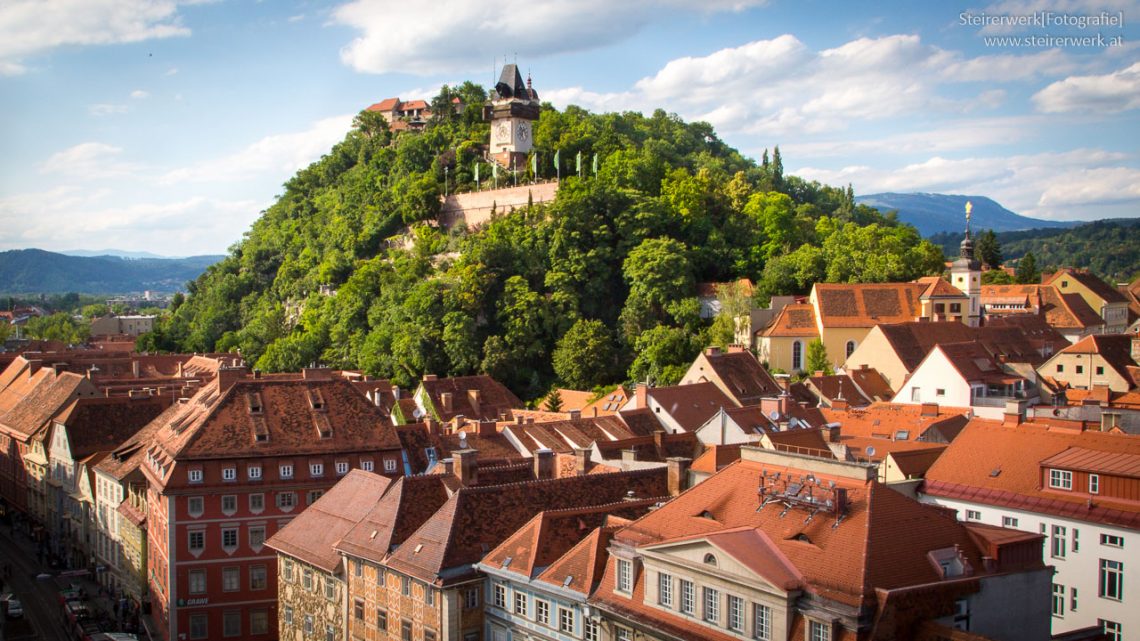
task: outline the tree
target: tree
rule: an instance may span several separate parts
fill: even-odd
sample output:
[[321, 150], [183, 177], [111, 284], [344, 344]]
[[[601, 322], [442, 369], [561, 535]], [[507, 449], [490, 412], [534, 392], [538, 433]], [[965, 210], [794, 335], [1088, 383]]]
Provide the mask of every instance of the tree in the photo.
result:
[[995, 269], [1000, 267], [1002, 262], [1002, 253], [1000, 244], [994, 231], [990, 229], [979, 234], [976, 249], [978, 258], [987, 266], [991, 269]]
[[982, 285], [1007, 285], [1015, 282], [1013, 277], [1003, 269], [992, 269], [982, 273]]
[[1019, 260], [1016, 271], [1016, 282], [1020, 284], [1036, 284], [1040, 279], [1040, 273], [1037, 266], [1036, 258], [1032, 252], [1028, 252]]
[[27, 336], [43, 340], [58, 341], [73, 345], [85, 343], [90, 334], [90, 326], [85, 323], [80, 323], [67, 313], [61, 312], [49, 316], [31, 318], [27, 323], [25, 329]]
[[834, 373], [824, 343], [820, 339], [816, 338], [809, 342], [807, 348], [807, 370], [811, 375], [818, 371], [824, 373], [824, 375], [831, 375]]
[[579, 319], [558, 342], [553, 354], [553, 367], [558, 378], [567, 386], [574, 389], [588, 389], [609, 382], [615, 359], [615, 353], [609, 331], [601, 321], [595, 320]]
[[629, 379], [635, 382], [647, 382], [658, 385], [672, 385], [680, 381], [688, 367], [701, 349], [699, 339], [685, 329], [669, 327], [661, 325], [645, 331], [637, 338], [634, 352], [636, 357], [629, 371]]
[[563, 405], [563, 400], [559, 391], [556, 387], [546, 396], [544, 405], [546, 410], [552, 412], [560, 412]]

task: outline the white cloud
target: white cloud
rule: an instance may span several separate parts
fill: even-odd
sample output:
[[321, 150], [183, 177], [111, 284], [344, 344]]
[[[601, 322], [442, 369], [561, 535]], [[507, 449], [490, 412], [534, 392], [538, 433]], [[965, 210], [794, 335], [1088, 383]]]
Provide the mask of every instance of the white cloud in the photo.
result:
[[168, 69], [163, 75], [167, 77], [175, 75], [179, 72], [178, 68], [174, 67]]
[[1078, 149], [1070, 151], [1019, 155], [1004, 157], [997, 156], [950, 159], [939, 156], [898, 168], [875, 168], [865, 165], [851, 166], [836, 170], [805, 167], [793, 172], [806, 178], [832, 184], [852, 183], [858, 193], [897, 192], [932, 192], [978, 194], [989, 196], [1019, 214], [1045, 219], [1072, 220], [1104, 218], [1115, 205], [1127, 205], [1134, 211], [1140, 203], [1140, 169], [1124, 165], [1130, 158], [1124, 154], [1096, 149]]
[[137, 165], [120, 161], [123, 149], [108, 144], [96, 142], [88, 142], [76, 145], [52, 155], [40, 165], [40, 172], [44, 174], [58, 174], [85, 180], [103, 179], [128, 175], [139, 170]]
[[126, 105], [103, 103], [98, 104], [93, 104], [88, 106], [88, 111], [90, 115], [100, 117], [127, 113], [130, 108]]
[[1037, 109], [1042, 112], [1053, 113], [1084, 111], [1094, 113], [1115, 113], [1140, 107], [1140, 63], [1136, 63], [1127, 68], [1103, 75], [1071, 76], [1051, 84], [1035, 94], [1032, 99]]
[[[699, 57], [685, 57], [670, 61], [655, 74], [637, 81], [629, 90], [600, 94], [577, 87], [548, 89], [541, 94], [558, 106], [574, 103], [597, 110], [632, 109], [648, 111], [664, 104], [686, 118], [707, 120], [722, 131], [773, 136], [801, 133], [810, 134], [847, 129], [854, 121], [884, 120], [910, 114], [951, 115], [995, 109], [1005, 101], [1006, 93], [995, 82], [1031, 80], [1049, 74], [1062, 74], [1075, 67], [1067, 53], [1041, 52], [1022, 55], [1005, 54], [967, 58], [961, 54], [923, 43], [918, 35], [898, 34], [872, 38], [859, 38], [830, 49], [814, 51], [792, 35], [756, 41]], [[976, 95], [965, 98], [942, 95], [946, 86], [978, 82], [987, 83]]]
[[738, 11], [765, 3], [761, 0], [627, 0], [618, 3], [607, 0], [580, 0], [573, 2], [558, 0], [501, 0], [497, 2], [472, 2], [468, 0], [442, 0], [434, 4], [427, 16], [423, 5], [396, 0], [353, 0], [336, 8], [332, 13], [332, 22], [354, 28], [362, 33], [340, 51], [342, 61], [358, 71], [373, 73], [403, 72], [428, 75], [437, 73], [481, 69], [494, 57], [512, 53], [531, 58], [573, 51], [582, 51], [619, 42], [671, 10], [698, 12]]
[[0, 4], [0, 74], [10, 75], [24, 70], [23, 59], [61, 46], [72, 45], [100, 45], [137, 42], [153, 39], [190, 35], [190, 30], [181, 24], [177, 10], [179, 0], [7, 0]]
[[297, 14], [287, 18], [287, 21], [291, 23], [295, 23], [303, 21], [305, 18], [305, 14]]
[[145, 99], [150, 96], [149, 92], [139, 89], [131, 92], [129, 96], [133, 99]]
[[317, 121], [305, 131], [267, 136], [232, 154], [168, 172], [159, 180], [163, 185], [188, 182], [228, 182], [245, 180], [253, 176], [266, 173], [277, 174], [284, 178], [318, 159], [343, 138], [351, 125], [353, 115], [341, 115]]

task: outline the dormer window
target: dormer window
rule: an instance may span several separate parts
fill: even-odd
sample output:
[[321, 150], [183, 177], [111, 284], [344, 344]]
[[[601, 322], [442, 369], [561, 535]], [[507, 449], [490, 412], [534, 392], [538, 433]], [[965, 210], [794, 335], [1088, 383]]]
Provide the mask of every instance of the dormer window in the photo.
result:
[[223, 481], [230, 481], [228, 482], [236, 481], [237, 477], [236, 467], [231, 466], [223, 468], [222, 473]]
[[1067, 470], [1049, 469], [1049, 488], [1070, 491], [1072, 490], [1072, 472]]
[[704, 556], [703, 562], [708, 565], [715, 567], [719, 566], [718, 565], [718, 561], [714, 554], [709, 553]]
[[308, 400], [312, 409], [316, 411], [324, 411], [327, 409], [322, 395], [319, 390], [308, 390]]
[[632, 593], [633, 581], [633, 568], [632, 561], [625, 559], [617, 559], [617, 579], [615, 587], [617, 591], [625, 593]]
[[349, 463], [346, 461], [336, 461], [335, 465], [337, 474], [342, 475], [347, 474], [349, 470]]
[[250, 414], [259, 415], [263, 413], [263, 405], [260, 393], [258, 391], [253, 393], [247, 393], [246, 398], [247, 406]]
[[247, 475], [250, 480], [260, 480], [262, 477], [262, 469], [260, 465], [249, 465], [247, 468]]
[[282, 479], [289, 479], [293, 478], [293, 464], [281, 464], [279, 467], [279, 477]]
[[310, 475], [313, 477], [319, 477], [323, 476], [323, 463], [319, 462], [310, 463]]
[[203, 469], [198, 468], [188, 470], [188, 481], [191, 483], [201, 483], [203, 480]]

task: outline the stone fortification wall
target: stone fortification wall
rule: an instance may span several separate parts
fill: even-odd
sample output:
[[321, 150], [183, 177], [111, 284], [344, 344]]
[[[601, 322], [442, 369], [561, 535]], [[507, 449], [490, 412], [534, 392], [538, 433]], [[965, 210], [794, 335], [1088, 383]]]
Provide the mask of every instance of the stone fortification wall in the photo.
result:
[[498, 189], [449, 195], [443, 199], [440, 215], [440, 224], [446, 229], [463, 222], [470, 229], [477, 228], [490, 220], [492, 210], [499, 214], [507, 213], [513, 208], [523, 208], [531, 199], [535, 203], [549, 202], [554, 200], [558, 187], [558, 181], [553, 181]]

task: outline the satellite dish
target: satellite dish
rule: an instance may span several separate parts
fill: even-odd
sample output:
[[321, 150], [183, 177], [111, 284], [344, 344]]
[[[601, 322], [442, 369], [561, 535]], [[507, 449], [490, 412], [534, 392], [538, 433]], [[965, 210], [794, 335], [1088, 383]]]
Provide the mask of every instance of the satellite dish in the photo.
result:
[[419, 419], [423, 417], [424, 413], [421, 409], [417, 408], [413, 410], [413, 416], [415, 419]]
[[466, 432], [460, 432], [459, 435], [459, 442], [461, 446], [465, 447], [466, 445]]
[[780, 417], [780, 412], [777, 410], [772, 410], [769, 414], [769, 418], [774, 421], [778, 421]]
[[866, 452], [869, 457], [875, 455], [876, 451], [874, 446], [869, 446], [866, 448]]

